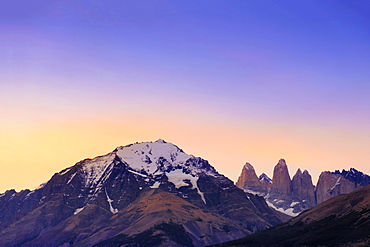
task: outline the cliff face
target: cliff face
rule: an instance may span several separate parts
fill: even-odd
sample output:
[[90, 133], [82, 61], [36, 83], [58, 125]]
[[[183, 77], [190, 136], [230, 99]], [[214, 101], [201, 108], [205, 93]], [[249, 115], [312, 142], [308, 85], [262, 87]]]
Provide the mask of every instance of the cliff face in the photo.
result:
[[295, 216], [301, 212], [312, 207], [316, 205], [315, 194], [311, 176], [306, 170], [302, 173], [299, 168], [291, 181], [289, 173], [285, 160], [281, 159], [275, 167], [273, 177], [271, 190], [266, 199], [271, 206], [284, 213], [293, 216]]
[[292, 197], [292, 185], [290, 177], [286, 163], [284, 159], [280, 159], [277, 165], [275, 166], [273, 174], [272, 185], [271, 190], [268, 196], [268, 201], [269, 201], [276, 206], [276, 207], [285, 209], [288, 208], [291, 203]]
[[246, 192], [255, 194], [260, 196], [264, 196], [267, 194], [268, 190], [266, 185], [262, 182], [260, 180], [257, 176], [255, 171], [253, 167], [250, 163], [246, 163], [243, 168], [238, 180], [236, 184], [237, 187], [244, 190]]
[[236, 186], [242, 189], [246, 192], [265, 197], [265, 199], [269, 206], [279, 211], [291, 216], [295, 216], [302, 211], [314, 206], [316, 201], [315, 198], [314, 188], [310, 174], [306, 171], [302, 172], [298, 170], [292, 181], [290, 178], [288, 168], [284, 159], [281, 159], [275, 167], [272, 180], [264, 173], [258, 178], [252, 165], [248, 163], [243, 167], [242, 173], [239, 178]]
[[302, 173], [300, 169], [298, 169], [292, 180], [292, 191], [293, 201], [296, 201], [301, 203], [300, 208], [301, 211], [311, 208], [316, 205], [315, 190], [315, 188], [312, 182], [312, 180], [311, 176], [306, 169], [303, 173]]
[[347, 194], [338, 196], [330, 199], [313, 208], [302, 213], [297, 217], [293, 218], [286, 222], [277, 226], [246, 237], [242, 239], [217, 245], [218, 247], [225, 246], [269, 246], [280, 247], [289, 246], [293, 247], [308, 246], [370, 246], [370, 237], [369, 233], [370, 225], [370, 219], [369, 215], [370, 209], [370, 185]]
[[316, 191], [317, 204], [321, 203], [331, 198], [341, 194], [346, 194], [351, 192], [362, 187], [361, 185], [351, 181], [347, 179], [343, 176], [340, 174], [336, 174], [329, 172], [325, 171], [327, 172], [322, 172], [319, 178]]
[[279, 211], [291, 216], [295, 216], [303, 211], [311, 208], [331, 198], [341, 194], [346, 194], [365, 186], [370, 183], [370, 176], [362, 173], [353, 168], [348, 171], [322, 172], [319, 179], [316, 187], [313, 185], [311, 176], [307, 170], [301, 171], [299, 168], [291, 180], [285, 159], [281, 159], [274, 168], [273, 179], [268, 178], [266, 174], [263, 174], [258, 178], [252, 165], [248, 163], [243, 167], [242, 173], [236, 185], [246, 192], [258, 195], [263, 196], [269, 206]]

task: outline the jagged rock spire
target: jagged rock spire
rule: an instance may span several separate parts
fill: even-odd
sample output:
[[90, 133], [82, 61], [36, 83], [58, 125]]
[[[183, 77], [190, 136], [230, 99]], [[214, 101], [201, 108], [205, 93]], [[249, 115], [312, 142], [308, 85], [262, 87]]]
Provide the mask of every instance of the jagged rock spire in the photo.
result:
[[291, 197], [292, 190], [292, 186], [288, 168], [284, 159], [280, 159], [277, 165], [274, 167], [273, 178], [272, 186], [270, 194], [270, 198], [278, 198], [282, 200], [289, 200]]
[[314, 191], [314, 187], [312, 181], [311, 175], [309, 174], [307, 170], [306, 170], [302, 173], [300, 169], [298, 169], [292, 180], [292, 186], [293, 200], [296, 201], [303, 203], [300, 205], [302, 209], [308, 209], [316, 205], [315, 195]]
[[294, 216], [303, 211], [340, 194], [345, 194], [362, 187], [370, 183], [370, 176], [367, 175], [353, 168], [348, 171], [345, 170], [341, 171], [337, 170], [333, 172], [326, 171], [321, 173], [316, 187], [313, 185], [311, 176], [307, 170], [298, 169], [291, 181], [287, 165], [284, 159], [280, 159], [278, 163], [274, 168], [272, 180], [268, 178], [266, 174], [262, 174], [259, 178], [259, 183], [257, 182], [255, 172], [253, 168], [250, 164], [246, 164], [243, 169], [242, 174], [239, 178], [237, 186], [247, 192], [262, 195], [265, 199], [269, 206], [289, 215]]
[[257, 176], [255, 171], [253, 167], [250, 163], [246, 163], [243, 168], [242, 171], [241, 175], [240, 175], [236, 184], [237, 187], [242, 189], [246, 192], [263, 196], [267, 194], [267, 187], [263, 184]]

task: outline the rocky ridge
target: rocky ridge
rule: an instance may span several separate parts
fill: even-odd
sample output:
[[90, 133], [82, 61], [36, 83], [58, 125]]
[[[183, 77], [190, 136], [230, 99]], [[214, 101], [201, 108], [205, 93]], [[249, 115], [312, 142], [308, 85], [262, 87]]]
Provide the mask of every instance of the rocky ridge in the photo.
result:
[[[269, 207], [262, 197], [244, 192], [235, 186], [231, 180], [220, 174], [205, 160], [188, 154], [173, 144], [160, 140], [154, 142], [137, 143], [117, 148], [111, 153], [91, 159], [86, 159], [55, 174], [46, 184], [34, 191], [26, 190], [18, 193], [12, 190], [0, 195], [0, 246], [94, 246], [109, 240], [115, 242], [136, 240], [144, 241], [143, 246], [158, 246], [174, 242], [179, 236], [172, 229], [178, 229], [181, 233], [181, 239], [187, 239], [186, 246], [200, 246], [235, 239], [285, 221], [287, 217]], [[142, 220], [152, 218], [154, 225]], [[141, 234], [149, 234], [144, 238]], [[141, 229], [139, 234], [135, 229]]]
[[342, 172], [338, 171], [332, 172], [325, 171], [321, 173], [317, 185], [313, 185], [311, 176], [307, 170], [301, 171], [299, 168], [291, 180], [288, 169], [284, 159], [280, 159], [278, 163], [274, 168], [273, 179], [269, 179], [265, 174], [261, 175], [257, 183], [255, 172], [252, 165], [248, 164], [248, 170], [244, 166], [236, 186], [242, 189], [246, 192], [258, 195], [263, 196], [269, 206], [286, 214], [291, 216], [295, 216], [302, 212], [315, 206], [320, 203], [338, 195], [348, 193], [360, 188], [370, 183], [370, 177], [353, 168], [348, 171], [343, 170]]
[[332, 198], [306, 211], [284, 223], [266, 230], [253, 234], [242, 239], [216, 245], [214, 246], [269, 246], [274, 247], [293, 246], [312, 246], [343, 247], [347, 246], [356, 247], [370, 246], [370, 235], [369, 231], [370, 225], [370, 184], [355, 191]]

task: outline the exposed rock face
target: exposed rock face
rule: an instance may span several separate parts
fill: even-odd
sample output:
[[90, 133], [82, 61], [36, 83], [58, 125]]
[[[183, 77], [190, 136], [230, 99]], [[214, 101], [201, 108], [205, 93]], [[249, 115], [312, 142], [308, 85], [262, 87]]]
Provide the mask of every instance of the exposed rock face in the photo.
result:
[[264, 173], [259, 177], [258, 182], [253, 167], [247, 163], [244, 167], [237, 184], [238, 187], [249, 193], [264, 196], [269, 206], [279, 211], [291, 216], [295, 216], [303, 211], [311, 208], [337, 195], [349, 193], [370, 183], [370, 176], [367, 175], [353, 168], [348, 171], [345, 170], [332, 172], [322, 172], [318, 181], [317, 188], [313, 185], [311, 176], [306, 169], [303, 173], [299, 168], [291, 181], [285, 160], [281, 159], [275, 167], [273, 175], [273, 180], [269, 179]]
[[[110, 212], [98, 212], [97, 207], [89, 205], [89, 209], [66, 219], [51, 230], [34, 240], [29, 242], [24, 246], [58, 246], [64, 243], [67, 236], [72, 239], [77, 233], [77, 239], [83, 239], [73, 246], [106, 246], [117, 241], [126, 243], [137, 244], [140, 242], [141, 246], [151, 246], [156, 242], [163, 244], [171, 242], [171, 246], [183, 246], [179, 243], [187, 243], [187, 246], [204, 246], [214, 243], [215, 237], [219, 241], [243, 237], [251, 232], [241, 229], [237, 224], [230, 224], [230, 221], [218, 215], [207, 212], [177, 196], [171, 193], [156, 189], [147, 188], [143, 190], [139, 197], [127, 207], [119, 212], [113, 217], [109, 217], [103, 223], [97, 220], [91, 221], [90, 227], [81, 227], [81, 224], [92, 213], [104, 216]], [[143, 239], [139, 240], [140, 237], [144, 232], [151, 233]], [[96, 230], [94, 234], [89, 234], [92, 228]], [[91, 235], [84, 239], [84, 235]], [[176, 234], [172, 233], [176, 230]]]
[[354, 183], [363, 186], [370, 184], [370, 176], [363, 173], [353, 168], [350, 168], [349, 172], [343, 169], [341, 173], [339, 170], [337, 170], [332, 174], [337, 174], [342, 175], [345, 179], [349, 180]]
[[263, 186], [263, 188], [266, 188], [267, 192], [267, 194], [265, 196], [270, 192], [272, 185], [272, 179], [268, 177], [265, 173], [262, 173], [259, 177], [259, 179]]
[[264, 181], [270, 184], [272, 184], [272, 179], [267, 175], [264, 173], [262, 173], [259, 177], [260, 181]]
[[246, 192], [255, 194], [260, 196], [264, 196], [266, 195], [268, 191], [268, 187], [267, 187], [265, 182], [261, 182], [261, 181], [257, 176], [253, 167], [250, 163], [246, 163], [243, 168], [242, 171], [241, 175], [240, 175], [236, 184], [237, 187], [244, 190]]
[[248, 162], [244, 167], [236, 185], [241, 188], [246, 192], [257, 195], [264, 196], [269, 206], [290, 216], [295, 216], [302, 211], [314, 206], [316, 202], [314, 188], [310, 174], [306, 170], [302, 173], [300, 169], [299, 169], [291, 181], [288, 168], [284, 159], [281, 159], [275, 167], [272, 181], [264, 172], [258, 179], [253, 168]]
[[27, 190], [23, 190], [18, 193], [14, 190], [9, 190], [4, 193], [0, 195], [0, 231], [8, 226], [14, 222], [20, 219], [26, 215], [29, 211], [37, 205], [42, 196], [42, 189], [37, 189], [33, 191]]
[[[55, 174], [42, 188], [32, 191], [9, 191], [0, 195], [0, 246], [89, 246], [112, 238], [115, 244], [142, 238], [128, 229], [139, 229], [140, 219], [150, 217], [159, 224], [155, 226], [149, 225], [141, 230], [150, 235], [158, 232], [171, 233], [171, 227], [179, 230], [183, 239], [187, 239], [186, 246], [197, 246], [225, 241], [281, 223], [286, 217], [268, 207], [263, 198], [244, 192], [236, 187], [232, 181], [219, 173], [205, 160], [185, 153], [173, 144], [160, 140], [154, 142], [138, 143], [121, 147], [106, 155], [84, 160]], [[171, 245], [175, 236], [168, 236], [166, 241], [146, 243], [146, 246]], [[222, 230], [228, 233], [219, 235], [213, 234]], [[169, 205], [177, 205], [173, 211]], [[152, 202], [160, 199], [156, 206]], [[113, 226], [106, 225], [109, 221]], [[172, 222], [164, 220], [171, 218]]]
[[315, 205], [315, 201], [314, 188], [310, 174], [306, 170], [302, 173], [299, 168], [297, 172], [291, 181], [288, 168], [284, 159], [281, 159], [275, 167], [274, 169], [273, 178], [271, 186], [271, 189], [265, 198], [270, 206], [282, 212], [291, 216], [295, 216], [299, 213]]
[[370, 226], [370, 184], [362, 188], [345, 195], [344, 194], [328, 200], [278, 226], [251, 235], [239, 240], [217, 245], [218, 246], [265, 246], [277, 247], [292, 246], [292, 247], [305, 246], [370, 246], [370, 236], [369, 232]]
[[318, 182], [316, 192], [317, 202], [318, 204], [323, 202], [331, 198], [341, 194], [346, 194], [355, 190], [362, 187], [360, 184], [357, 184], [347, 179], [343, 176], [341, 174], [337, 174], [325, 171], [327, 172], [321, 172]]
[[298, 169], [292, 180], [292, 190], [293, 202], [299, 202], [295, 204], [297, 209], [294, 211], [303, 211], [310, 208], [314, 207], [316, 205], [315, 192], [315, 188], [313, 185], [311, 176], [306, 169], [303, 173], [302, 173], [300, 169]]
[[272, 185], [271, 190], [267, 198], [272, 203], [277, 207], [285, 209], [287, 209], [291, 203], [292, 199], [292, 185], [290, 177], [286, 163], [284, 159], [280, 159], [277, 165], [275, 166], [273, 174]]

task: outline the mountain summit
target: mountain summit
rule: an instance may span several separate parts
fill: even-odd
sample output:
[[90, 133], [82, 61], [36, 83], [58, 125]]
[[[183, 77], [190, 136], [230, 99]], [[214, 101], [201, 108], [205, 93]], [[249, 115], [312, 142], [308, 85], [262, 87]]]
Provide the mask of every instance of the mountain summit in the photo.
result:
[[134, 243], [138, 246], [157, 246], [161, 245], [180, 246], [202, 246], [239, 238], [282, 222], [287, 219], [284, 215], [268, 207], [263, 198], [252, 194], [245, 193], [236, 187], [231, 180], [220, 174], [204, 159], [187, 154], [176, 146], [160, 139], [154, 142], [142, 142], [119, 147], [110, 153], [91, 159], [86, 159], [57, 173], [43, 186], [33, 191], [27, 190], [16, 193], [13, 189], [0, 195], [0, 246], [113, 246], [123, 243]]

